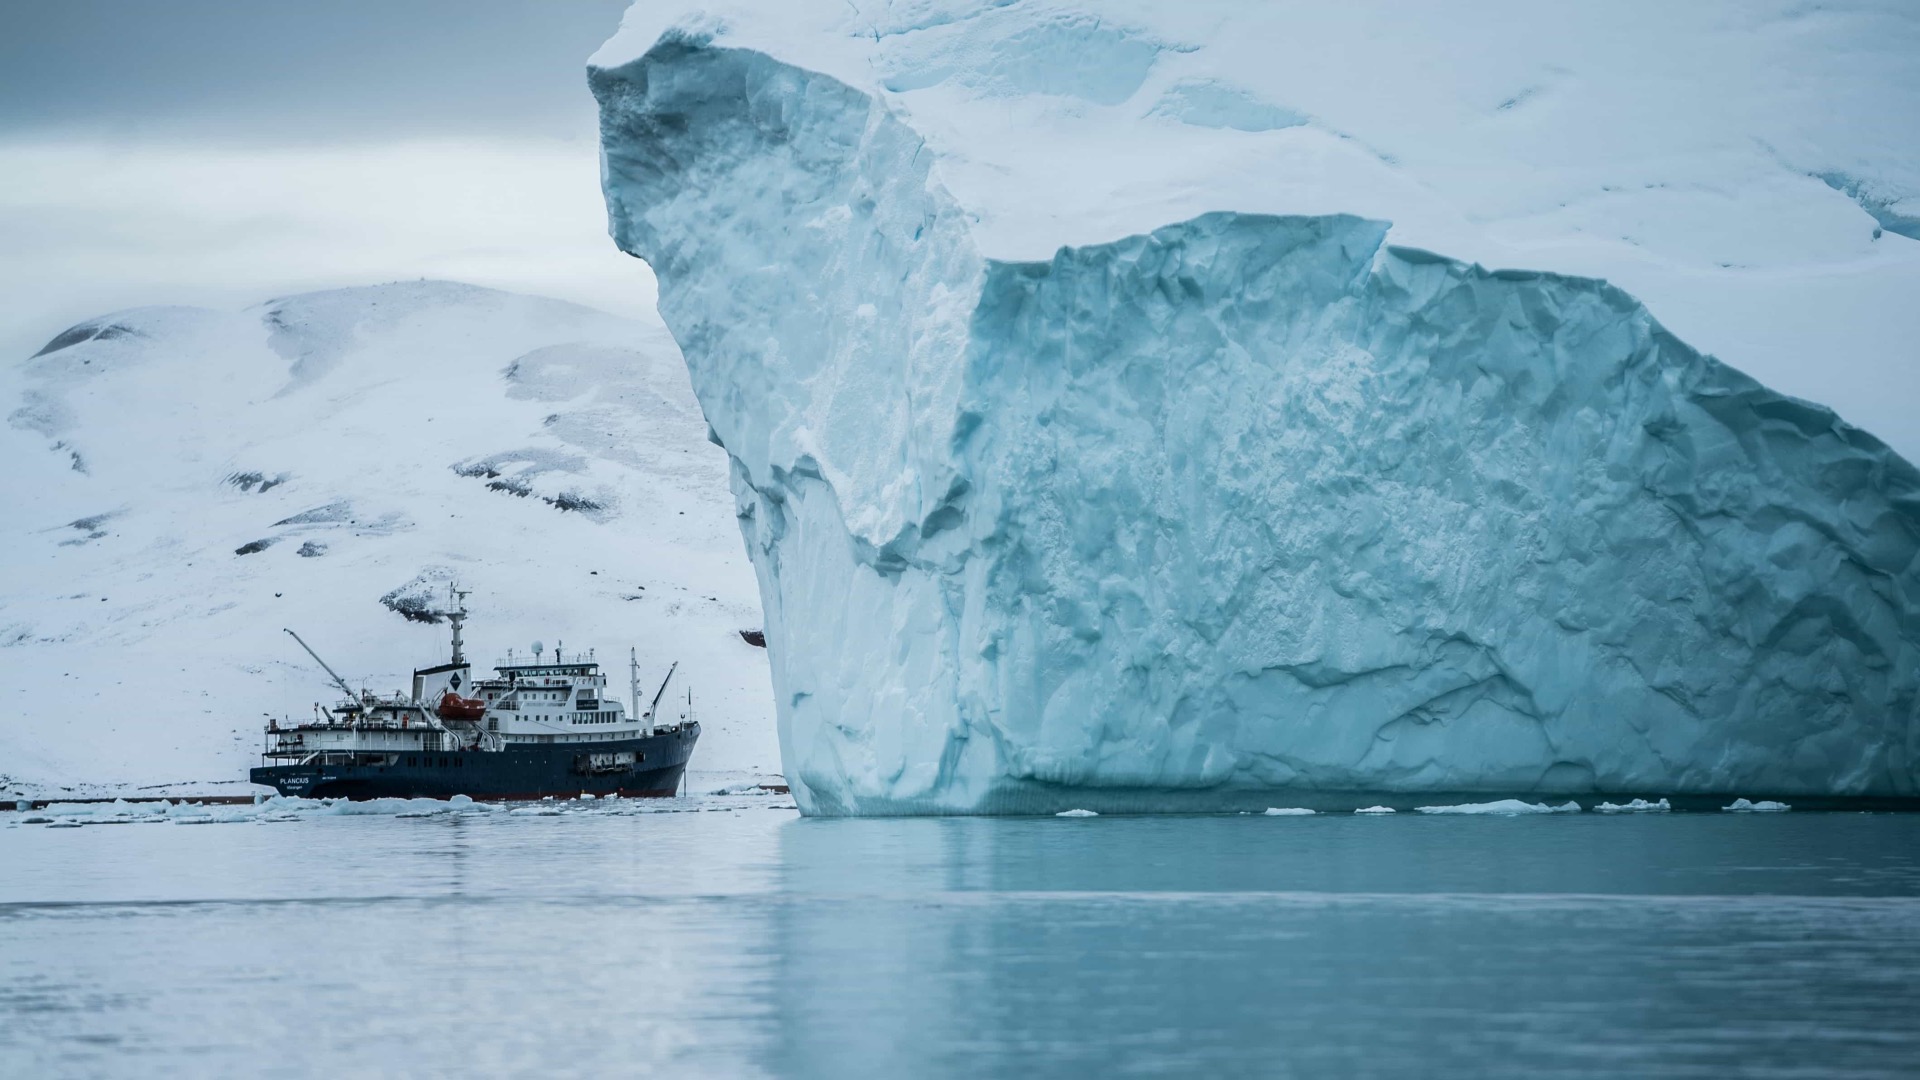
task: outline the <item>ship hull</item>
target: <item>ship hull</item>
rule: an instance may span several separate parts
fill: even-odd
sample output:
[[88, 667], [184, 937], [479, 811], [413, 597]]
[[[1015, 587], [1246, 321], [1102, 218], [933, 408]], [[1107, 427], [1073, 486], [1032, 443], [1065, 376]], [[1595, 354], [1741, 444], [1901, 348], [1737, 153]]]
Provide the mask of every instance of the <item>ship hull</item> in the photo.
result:
[[445, 799], [458, 795], [490, 800], [528, 800], [584, 794], [663, 798], [676, 793], [700, 731], [697, 723], [688, 722], [676, 729], [637, 739], [559, 744], [508, 744], [502, 751], [450, 751], [431, 754], [391, 755], [392, 763], [309, 763], [261, 766], [250, 770], [250, 781], [289, 796], [362, 800], [388, 797]]

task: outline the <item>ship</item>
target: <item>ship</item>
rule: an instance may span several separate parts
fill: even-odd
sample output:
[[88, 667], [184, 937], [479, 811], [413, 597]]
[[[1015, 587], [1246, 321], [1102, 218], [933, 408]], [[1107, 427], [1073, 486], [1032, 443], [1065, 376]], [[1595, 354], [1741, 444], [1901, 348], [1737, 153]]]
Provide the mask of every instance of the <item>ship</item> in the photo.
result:
[[678, 664], [672, 664], [645, 711], [640, 708], [639, 659], [629, 650], [630, 708], [606, 693], [607, 678], [591, 653], [567, 657], [558, 643], [549, 658], [540, 642], [533, 643], [531, 659], [509, 657], [495, 665], [492, 677], [475, 680], [464, 652], [465, 592], [450, 587], [448, 610], [441, 612], [453, 629], [450, 661], [413, 671], [411, 692], [382, 695], [354, 689], [290, 628], [285, 631], [321, 666], [344, 697], [331, 709], [315, 704], [311, 721], [269, 720], [261, 765], [250, 770], [249, 779], [287, 796], [360, 800], [388, 797], [515, 801], [579, 796], [662, 797], [676, 794], [700, 733], [688, 691], [684, 712], [664, 725], [654, 719]]

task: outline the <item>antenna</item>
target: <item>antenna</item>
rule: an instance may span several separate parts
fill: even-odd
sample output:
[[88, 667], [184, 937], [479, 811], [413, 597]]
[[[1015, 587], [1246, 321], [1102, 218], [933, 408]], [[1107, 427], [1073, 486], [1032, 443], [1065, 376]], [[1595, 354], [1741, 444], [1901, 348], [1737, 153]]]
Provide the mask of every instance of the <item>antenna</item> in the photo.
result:
[[293, 630], [283, 628], [327, 673], [340, 688], [349, 700], [358, 700], [357, 696], [342, 677], [329, 666]]

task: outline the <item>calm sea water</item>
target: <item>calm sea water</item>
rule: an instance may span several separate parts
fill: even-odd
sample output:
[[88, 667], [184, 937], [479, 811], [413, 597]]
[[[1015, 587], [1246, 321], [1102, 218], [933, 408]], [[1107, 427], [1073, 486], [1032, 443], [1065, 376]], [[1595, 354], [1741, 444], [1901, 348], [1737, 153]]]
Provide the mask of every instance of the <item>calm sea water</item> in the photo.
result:
[[1850, 814], [1462, 817], [1247, 817], [815, 821], [745, 800], [738, 808], [667, 814], [610, 806], [556, 817], [478, 809], [429, 817], [361, 816], [213, 825], [138, 824], [52, 829], [0, 813], [0, 1076], [901, 1076], [1913, 1076], [1920, 1067], [1920, 816]]

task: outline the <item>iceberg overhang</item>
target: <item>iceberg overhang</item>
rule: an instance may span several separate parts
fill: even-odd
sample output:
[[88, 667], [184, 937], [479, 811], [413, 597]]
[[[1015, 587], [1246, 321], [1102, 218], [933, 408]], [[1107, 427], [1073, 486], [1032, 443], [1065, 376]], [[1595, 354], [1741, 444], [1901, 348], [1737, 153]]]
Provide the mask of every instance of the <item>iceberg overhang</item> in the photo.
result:
[[1920, 473], [1824, 408], [1778, 394], [1679, 341], [1622, 291], [1597, 280], [1479, 267], [1387, 244], [1387, 224], [1355, 217], [1213, 213], [1029, 263], [986, 258], [922, 138], [880, 98], [825, 75], [676, 31], [635, 60], [589, 72], [602, 111], [603, 181], [615, 241], [657, 271], [662, 315], [680, 343], [715, 439], [729, 452], [742, 531], [760, 581], [785, 769], [801, 808], [811, 814], [1257, 808], [1271, 791], [1555, 795], [1617, 793], [1920, 794]]

